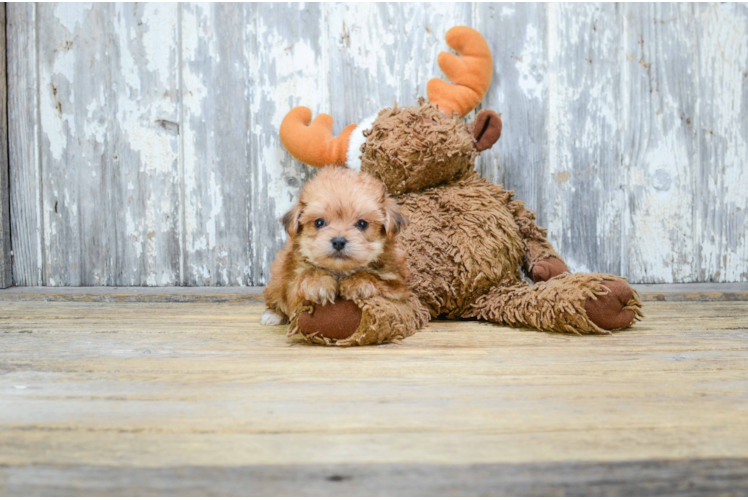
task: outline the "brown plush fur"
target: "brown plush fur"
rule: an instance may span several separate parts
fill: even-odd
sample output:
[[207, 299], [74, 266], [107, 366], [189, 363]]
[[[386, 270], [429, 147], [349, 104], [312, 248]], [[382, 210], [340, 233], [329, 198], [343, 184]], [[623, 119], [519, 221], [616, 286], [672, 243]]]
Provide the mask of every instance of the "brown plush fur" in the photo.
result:
[[[353, 304], [325, 307], [314, 317], [314, 304], [297, 306], [292, 318], [291, 333], [301, 333], [308, 341], [330, 345], [348, 345], [385, 342], [405, 337], [426, 323], [425, 310], [433, 317], [482, 319], [515, 326], [527, 326], [549, 331], [585, 333], [600, 333], [629, 326], [640, 317], [641, 302], [623, 278], [599, 274], [568, 274], [568, 267], [546, 239], [546, 231], [535, 224], [535, 214], [513, 197], [513, 193], [480, 177], [473, 169], [477, 153], [491, 147], [501, 137], [502, 121], [497, 113], [483, 109], [470, 126], [459, 120], [480, 102], [489, 86], [493, 69], [489, 47], [481, 35], [470, 28], [455, 27], [447, 35], [447, 43], [461, 55], [440, 54], [438, 63], [453, 84], [434, 79], [427, 86], [432, 105], [420, 98], [418, 106], [394, 107], [381, 110], [370, 129], [363, 132], [366, 139], [360, 149], [360, 169], [383, 182], [413, 222], [401, 235], [411, 273], [408, 283], [418, 299], [407, 303], [383, 298], [353, 300], [362, 312], [352, 310]], [[299, 127], [308, 125], [312, 112], [290, 112], [296, 119], [296, 129], [320, 139], [304, 145], [304, 151], [325, 146], [331, 138], [331, 121], [325, 114], [323, 135], [320, 126], [309, 132]], [[343, 330], [337, 322], [333, 338], [326, 338], [324, 330], [332, 317], [348, 314]], [[520, 269], [537, 282], [533, 286], [522, 279]], [[304, 161], [296, 151], [297, 143], [288, 150]], [[356, 165], [355, 159], [346, 157], [347, 164]], [[341, 339], [346, 332], [355, 328], [350, 337]], [[328, 152], [320, 149], [319, 158]]]
[[[409, 274], [404, 253], [396, 237], [406, 222], [397, 204], [387, 195], [383, 184], [367, 174], [337, 167], [327, 167], [304, 186], [298, 202], [283, 218], [289, 237], [286, 246], [279, 253], [271, 268], [271, 280], [264, 292], [268, 308], [284, 319], [292, 315], [302, 301], [307, 300], [323, 305], [334, 302], [337, 296], [350, 300], [364, 300], [379, 296], [398, 301], [407, 301], [411, 294], [406, 283]], [[333, 245], [336, 240], [345, 241], [343, 248], [336, 249]]]
[[[574, 333], [609, 333], [606, 329], [599, 326], [589, 319], [586, 307], [587, 301], [608, 294], [609, 290], [604, 286], [605, 282], [619, 282], [620, 278], [612, 275], [598, 274], [571, 274], [565, 273], [548, 281], [532, 285], [522, 281], [510, 286], [492, 288], [490, 292], [479, 298], [470, 310], [466, 312], [465, 317], [474, 317], [514, 326], [529, 326], [541, 330]], [[642, 304], [635, 294], [623, 308], [632, 311], [632, 315], [636, 320], [641, 317], [640, 308]]]
[[472, 170], [474, 159], [479, 152], [473, 147], [474, 141], [467, 127], [459, 118], [441, 113], [421, 98], [419, 107], [400, 107], [386, 108], [380, 112], [370, 131], [363, 133], [367, 138], [361, 149], [361, 170], [384, 182], [389, 192], [396, 195], [442, 184]]
[[[525, 210], [523, 204], [513, 199], [513, 193], [504, 190], [473, 172], [465, 179], [443, 186], [401, 196], [399, 200], [405, 214], [412, 220], [402, 235], [403, 244], [407, 250], [411, 271], [410, 286], [434, 317], [460, 318], [471, 308], [473, 303], [496, 285], [521, 282], [520, 268], [527, 254], [525, 240], [533, 248], [544, 247], [543, 231], [535, 226], [533, 214]], [[535, 257], [557, 256], [549, 246]]]
[[[343, 347], [374, 344], [397, 343], [427, 325], [429, 320], [429, 313], [412, 293], [406, 301], [393, 300], [380, 296], [367, 299], [354, 301], [360, 310], [360, 321], [352, 333], [344, 338], [335, 338], [325, 335], [322, 325], [315, 322], [315, 316], [320, 306], [311, 304], [299, 306], [292, 317], [288, 336], [300, 335], [303, 339], [309, 342], [322, 345]], [[300, 328], [306, 315], [307, 329]], [[320, 311], [325, 314], [337, 314], [333, 311]]]
[[[475, 140], [469, 132], [473, 129], [455, 118], [441, 114], [422, 101], [418, 107], [395, 107], [383, 110], [375, 122], [362, 149], [362, 169], [381, 179], [390, 191], [401, 194], [395, 197], [412, 222], [401, 235], [411, 271], [410, 286], [432, 317], [459, 318], [479, 318], [516, 326], [528, 326], [549, 331], [601, 333], [608, 331], [592, 322], [588, 314], [588, 301], [607, 293], [609, 283], [623, 283], [616, 291], [630, 288], [619, 277], [595, 274], [564, 274], [568, 269], [546, 238], [546, 230], [536, 225], [534, 213], [513, 197], [513, 193], [480, 177], [474, 170]], [[624, 305], [632, 321], [640, 317], [640, 302], [634, 296]], [[530, 276], [547, 282], [531, 285], [522, 280], [520, 268]]]
[[[604, 274], [569, 274], [565, 263], [546, 239], [546, 231], [535, 223], [535, 214], [500, 186], [489, 182], [474, 171], [475, 139], [470, 132], [481, 138], [479, 127], [467, 126], [455, 118], [440, 114], [428, 104], [421, 102], [419, 107], [395, 107], [381, 111], [362, 147], [362, 169], [382, 180], [391, 192], [401, 193], [395, 198], [411, 222], [401, 235], [411, 273], [408, 284], [418, 299], [409, 307], [401, 301], [375, 300], [354, 301], [363, 310], [359, 325], [348, 338], [325, 338], [324, 321], [311, 319], [315, 306], [298, 306], [292, 318], [290, 334], [300, 333], [307, 341], [328, 345], [357, 345], [394, 341], [410, 334], [425, 324], [424, 310], [431, 317], [482, 319], [509, 325], [531, 327], [547, 331], [578, 333], [606, 333], [611, 329], [627, 326], [641, 317], [641, 302], [622, 278]], [[520, 269], [537, 281], [533, 286], [523, 280]], [[300, 328], [298, 318], [310, 314], [305, 323], [309, 329]], [[326, 309], [323, 314], [337, 314]]]

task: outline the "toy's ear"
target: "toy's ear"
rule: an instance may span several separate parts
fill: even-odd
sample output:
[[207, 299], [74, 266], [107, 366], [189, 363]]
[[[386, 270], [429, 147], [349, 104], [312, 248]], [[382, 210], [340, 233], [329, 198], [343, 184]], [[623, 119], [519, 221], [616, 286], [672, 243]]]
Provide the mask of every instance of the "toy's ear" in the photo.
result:
[[502, 130], [502, 122], [499, 114], [490, 110], [483, 110], [479, 112], [474, 121], [470, 126], [470, 130], [475, 140], [475, 148], [480, 152], [485, 150], [491, 148], [500, 137]]
[[299, 201], [282, 217], [281, 221], [289, 236], [294, 237], [301, 228], [300, 219], [303, 212], [303, 204]]
[[408, 221], [407, 217], [403, 215], [398, 204], [391, 198], [386, 198], [384, 202], [385, 219], [384, 226], [385, 234], [390, 238], [394, 238], [407, 225]]

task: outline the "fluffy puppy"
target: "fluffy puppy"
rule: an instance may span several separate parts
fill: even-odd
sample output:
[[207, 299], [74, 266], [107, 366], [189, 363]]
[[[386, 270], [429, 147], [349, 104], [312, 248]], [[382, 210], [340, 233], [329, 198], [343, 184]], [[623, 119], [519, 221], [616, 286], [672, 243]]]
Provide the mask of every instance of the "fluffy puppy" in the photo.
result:
[[341, 167], [325, 167], [311, 180], [304, 185], [298, 203], [281, 219], [290, 238], [271, 266], [271, 279], [264, 292], [267, 308], [261, 319], [262, 325], [284, 324], [300, 302], [306, 300], [323, 305], [335, 301], [337, 296], [350, 300], [365, 299], [378, 295], [397, 300], [406, 300], [410, 292], [407, 286], [408, 271], [405, 253], [397, 242], [396, 236], [407, 222], [397, 203], [387, 195], [384, 184], [368, 174]]

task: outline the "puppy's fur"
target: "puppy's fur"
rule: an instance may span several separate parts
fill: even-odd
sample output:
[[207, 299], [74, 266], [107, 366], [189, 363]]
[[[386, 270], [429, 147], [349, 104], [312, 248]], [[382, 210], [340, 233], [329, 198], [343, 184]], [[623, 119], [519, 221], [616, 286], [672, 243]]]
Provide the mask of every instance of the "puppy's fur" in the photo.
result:
[[325, 167], [303, 187], [299, 201], [282, 219], [290, 238], [271, 266], [271, 280], [264, 292], [267, 308], [261, 320], [263, 324], [284, 324], [300, 302], [306, 300], [323, 305], [335, 301], [337, 296], [351, 300], [368, 298], [379, 295], [396, 300], [407, 300], [408, 296], [406, 255], [397, 242], [396, 236], [407, 222], [396, 202], [387, 195], [384, 184], [367, 174], [340, 167]]

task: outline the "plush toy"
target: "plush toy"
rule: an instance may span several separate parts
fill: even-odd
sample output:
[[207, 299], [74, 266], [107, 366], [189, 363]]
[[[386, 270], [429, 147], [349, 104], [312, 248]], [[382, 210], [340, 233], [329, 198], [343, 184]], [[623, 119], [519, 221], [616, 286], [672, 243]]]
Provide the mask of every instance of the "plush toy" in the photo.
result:
[[[383, 181], [411, 221], [400, 237], [408, 255], [411, 274], [409, 283], [419, 300], [411, 305], [389, 304], [382, 299], [354, 304], [340, 301], [321, 308], [311, 304], [302, 305], [292, 319], [290, 334], [299, 333], [312, 342], [339, 345], [378, 343], [405, 338], [426, 322], [426, 309], [431, 318], [475, 318], [518, 327], [530, 327], [545, 331], [579, 333], [604, 333], [629, 326], [639, 318], [641, 304], [635, 291], [620, 277], [604, 274], [572, 274], [546, 238], [546, 230], [536, 225], [534, 213], [501, 186], [489, 182], [473, 170], [476, 156], [499, 140], [502, 124], [499, 114], [483, 109], [469, 125], [461, 119], [481, 102], [491, 82], [493, 65], [490, 49], [481, 35], [469, 27], [454, 27], [446, 34], [446, 41], [459, 55], [440, 53], [438, 63], [452, 84], [434, 78], [427, 85], [428, 102], [420, 98], [419, 106], [392, 106], [357, 125], [349, 125], [337, 138], [332, 135], [332, 117], [324, 114], [311, 121], [311, 110], [301, 106], [290, 111], [281, 124], [280, 137], [287, 150], [300, 161], [312, 166], [343, 165], [364, 171]], [[521, 268], [535, 284], [522, 280]]]

